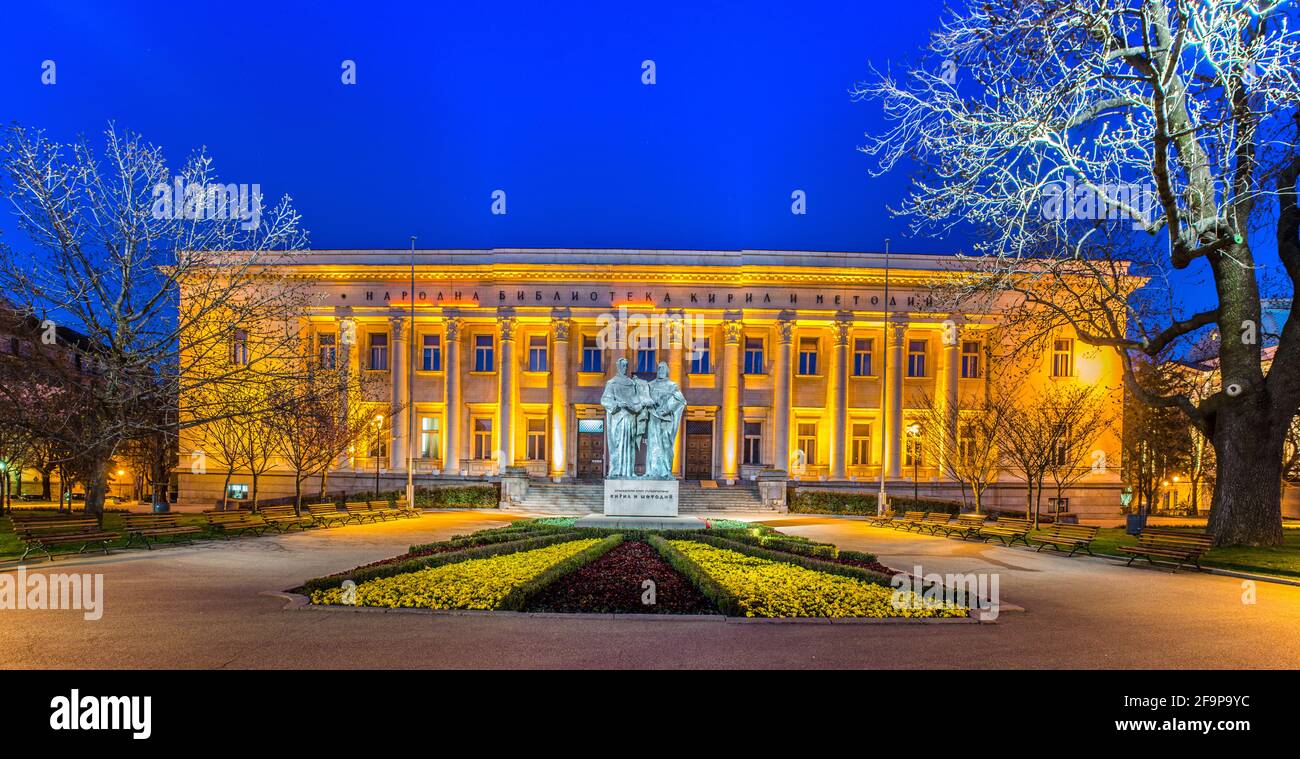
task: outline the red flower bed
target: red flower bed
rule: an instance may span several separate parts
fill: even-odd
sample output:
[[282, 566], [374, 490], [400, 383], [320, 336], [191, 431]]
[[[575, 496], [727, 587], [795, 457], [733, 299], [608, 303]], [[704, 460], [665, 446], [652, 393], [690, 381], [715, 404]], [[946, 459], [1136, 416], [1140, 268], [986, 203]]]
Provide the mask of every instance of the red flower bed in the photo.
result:
[[[675, 570], [648, 544], [637, 541], [626, 541], [592, 562], [561, 578], [541, 592], [530, 604], [527, 610], [537, 612], [600, 613], [714, 614], [717, 610], [686, 578]], [[655, 604], [643, 604], [644, 580], [652, 580], [655, 584]]]
[[866, 561], [848, 557], [841, 556], [834, 560], [839, 563], [851, 566], [863, 568], [887, 575], [896, 575], [896, 571], [876, 561]]

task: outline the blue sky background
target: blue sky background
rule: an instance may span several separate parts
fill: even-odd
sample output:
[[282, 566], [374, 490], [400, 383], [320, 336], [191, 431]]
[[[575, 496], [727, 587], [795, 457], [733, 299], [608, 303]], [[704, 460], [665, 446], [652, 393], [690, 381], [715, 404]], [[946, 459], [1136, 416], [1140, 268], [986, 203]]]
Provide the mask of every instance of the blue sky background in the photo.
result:
[[[902, 199], [908, 176], [870, 179], [868, 158], [854, 151], [865, 131], [881, 126], [879, 105], [851, 103], [846, 90], [874, 64], [880, 67], [913, 59], [940, 15], [940, 1], [829, 3], [813, 2], [429, 3], [395, 9], [380, 3], [270, 2], [237, 11], [237, 4], [61, 2], [12, 4], [5, 9], [6, 44], [0, 47], [0, 119], [45, 128], [55, 140], [100, 132], [110, 118], [163, 146], [174, 166], [195, 146], [208, 146], [223, 182], [260, 183], [268, 201], [288, 192], [302, 213], [314, 247], [405, 247], [414, 233], [421, 247], [580, 247], [877, 250], [892, 236], [894, 251], [950, 253], [968, 244], [962, 237], [907, 239], [906, 220], [890, 219], [885, 207]], [[507, 191], [508, 215], [490, 214], [491, 192]], [[343, 59], [357, 62], [358, 85], [339, 82]], [[807, 192], [808, 214], [790, 214], [792, 190]], [[56, 61], [57, 85], [40, 84], [41, 61]], [[657, 85], [640, 83], [645, 58], [657, 62]], [[5, 212], [0, 227], [13, 245], [13, 217]]]

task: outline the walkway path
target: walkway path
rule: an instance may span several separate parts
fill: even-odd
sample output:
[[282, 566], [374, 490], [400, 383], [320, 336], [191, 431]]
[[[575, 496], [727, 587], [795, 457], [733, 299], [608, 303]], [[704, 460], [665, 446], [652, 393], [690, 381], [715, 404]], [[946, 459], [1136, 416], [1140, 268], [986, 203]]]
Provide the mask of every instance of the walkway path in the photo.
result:
[[841, 625], [554, 617], [356, 613], [284, 610], [285, 601], [262, 593], [292, 587], [307, 578], [400, 553], [407, 545], [503, 524], [512, 517], [495, 512], [446, 512], [412, 520], [93, 557], [34, 563], [30, 570], [105, 573], [105, 611], [101, 621], [84, 621], [78, 611], [0, 611], [0, 666], [13, 667], [545, 667], [1300, 667], [1300, 588], [1260, 583], [1255, 605], [1242, 604], [1242, 581], [1224, 577], [1126, 568], [1102, 561], [1063, 558], [1021, 550], [899, 533], [846, 519], [763, 516], [780, 529], [879, 554], [885, 563], [901, 569], [920, 564], [924, 572], [999, 572], [1002, 598], [1027, 610], [1005, 613], [995, 625]]

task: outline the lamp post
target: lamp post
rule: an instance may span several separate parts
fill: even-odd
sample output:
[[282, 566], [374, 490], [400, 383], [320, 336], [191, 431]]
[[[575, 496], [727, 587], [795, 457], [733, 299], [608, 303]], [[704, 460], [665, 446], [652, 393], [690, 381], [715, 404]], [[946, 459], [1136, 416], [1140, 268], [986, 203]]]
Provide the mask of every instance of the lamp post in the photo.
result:
[[889, 270], [890, 238], [885, 238], [885, 261], [884, 296], [882, 301], [883, 337], [882, 346], [881, 392], [881, 436], [880, 481], [877, 506], [877, 516], [884, 516], [887, 500], [885, 481], [887, 462], [887, 443], [884, 426], [885, 416], [888, 406], [886, 388], [888, 373], [888, 363], [890, 350], [889, 341]]
[[375, 478], [374, 493], [377, 500], [379, 495], [380, 467], [381, 450], [380, 445], [380, 434], [384, 417], [381, 413], [375, 416], [374, 452], [375, 464]]
[[919, 458], [919, 437], [921, 429], [919, 424], [915, 423], [908, 426], [907, 431], [909, 437], [911, 441], [913, 465], [914, 501], [918, 500], [918, 480]]
[[416, 236], [412, 235], [410, 239], [411, 246], [410, 261], [410, 321], [407, 340], [408, 354], [406, 362], [407, 374], [407, 419], [406, 442], [407, 456], [406, 467], [407, 473], [406, 496], [407, 508], [413, 509], [415, 505], [413, 477], [413, 465], [415, 438], [414, 390], [414, 367], [416, 334], [415, 329], [415, 302], [416, 298], [415, 261], [415, 248]]

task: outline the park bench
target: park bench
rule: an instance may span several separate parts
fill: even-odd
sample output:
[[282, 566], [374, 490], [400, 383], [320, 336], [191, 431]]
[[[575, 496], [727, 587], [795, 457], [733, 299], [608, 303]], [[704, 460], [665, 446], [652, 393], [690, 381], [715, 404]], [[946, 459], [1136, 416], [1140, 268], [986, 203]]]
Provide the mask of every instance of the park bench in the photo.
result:
[[412, 517], [417, 517], [421, 516], [421, 511], [418, 509], [410, 506], [406, 499], [400, 499], [395, 502], [395, 507], [403, 516]]
[[1202, 569], [1199, 563], [1200, 556], [1213, 547], [1213, 537], [1203, 533], [1191, 533], [1166, 529], [1146, 528], [1139, 532], [1137, 546], [1120, 546], [1119, 551], [1132, 555], [1128, 562], [1129, 567], [1137, 558], [1145, 558], [1153, 565], [1158, 558], [1175, 564], [1174, 572], [1190, 561], [1198, 570]]
[[985, 525], [985, 514], [959, 514], [956, 519], [940, 529], [947, 536], [957, 536], [963, 539], [970, 537], [978, 537], [980, 529]]
[[915, 511], [908, 511], [900, 518], [892, 520], [890, 524], [893, 528], [910, 530], [923, 521], [927, 512]]
[[368, 501], [371, 510], [384, 520], [401, 518], [405, 516], [402, 512], [385, 500], [378, 501]]
[[18, 560], [20, 564], [33, 550], [43, 551], [52, 562], [54, 557], [50, 549], [59, 546], [81, 543], [80, 553], [93, 543], [99, 543], [106, 554], [108, 553], [108, 543], [121, 537], [119, 533], [105, 531], [99, 521], [93, 517], [78, 518], [21, 520], [14, 524], [15, 535], [25, 544], [25, 550]]
[[228, 538], [232, 535], [240, 535], [250, 532], [259, 537], [270, 526], [262, 516], [245, 511], [237, 510], [235, 511], [217, 511], [207, 512], [206, 515], [209, 525]]
[[343, 525], [350, 519], [350, 515], [339, 510], [335, 503], [328, 503], [309, 504], [306, 508], [314, 523], [320, 525], [328, 527], [334, 524]]
[[260, 514], [269, 526], [282, 533], [296, 527], [303, 529], [312, 523], [311, 517], [297, 514], [293, 506], [285, 505], [281, 506], [265, 506], [260, 509]]
[[151, 514], [125, 514], [122, 518], [127, 541], [124, 547], [129, 547], [137, 539], [141, 540], [147, 549], [152, 549], [152, 542], [162, 538], [171, 538], [173, 542], [178, 539], [183, 539], [192, 544], [192, 535], [202, 532], [202, 528], [191, 525], [182, 525], [179, 515], [167, 513]]
[[1037, 548], [1040, 553], [1046, 546], [1063, 552], [1068, 548], [1068, 555], [1072, 555], [1079, 550], [1084, 550], [1091, 556], [1090, 544], [1095, 538], [1099, 528], [1095, 526], [1085, 526], [1057, 522], [1048, 527], [1039, 535], [1035, 536], [1033, 540], [1041, 545]]
[[896, 518], [887, 510], [883, 513], [872, 516], [870, 516], [865, 520], [868, 525], [880, 527], [887, 526]]
[[995, 522], [982, 526], [978, 534], [986, 542], [992, 538], [998, 538], [1004, 545], [1011, 546], [1018, 540], [1026, 546], [1030, 546], [1027, 537], [1032, 525], [1028, 519], [1001, 516]]
[[946, 512], [930, 512], [925, 515], [921, 522], [916, 525], [917, 531], [927, 531], [934, 535], [938, 530], [945, 529], [952, 519], [952, 515]]
[[371, 508], [367, 502], [349, 502], [345, 503], [344, 508], [349, 518], [360, 524], [367, 520], [374, 522], [382, 518], [381, 515]]

